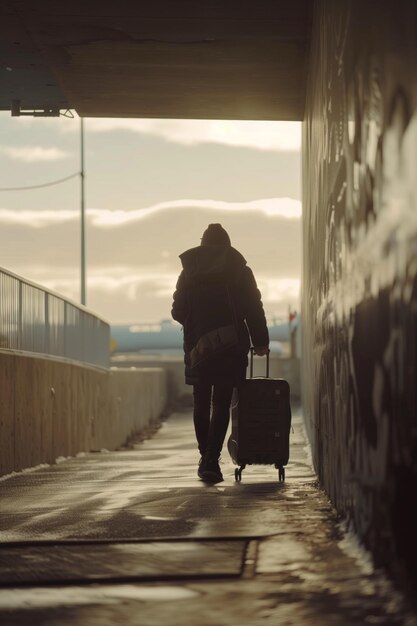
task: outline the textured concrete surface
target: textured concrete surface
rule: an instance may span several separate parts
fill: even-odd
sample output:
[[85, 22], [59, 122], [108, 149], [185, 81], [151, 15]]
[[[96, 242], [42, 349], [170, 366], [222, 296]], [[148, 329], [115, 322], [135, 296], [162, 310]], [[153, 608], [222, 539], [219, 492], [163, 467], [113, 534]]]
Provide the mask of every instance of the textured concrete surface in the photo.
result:
[[0, 350], [0, 475], [45, 463], [53, 463], [57, 457], [73, 455], [83, 451], [117, 448], [133, 435], [142, 432], [152, 424], [158, 421], [168, 402], [167, 374], [162, 368], [153, 368], [106, 370], [88, 366], [77, 362], [18, 352]]
[[317, 0], [310, 56], [306, 112], [303, 135], [303, 357], [303, 398], [305, 415], [320, 480], [338, 511], [353, 518], [356, 528], [377, 559], [402, 581], [409, 580], [411, 590], [417, 589], [417, 507], [410, 507], [409, 494], [417, 492], [417, 333], [417, 195], [416, 174], [417, 152], [417, 3], [413, 0], [389, 0], [381, 2], [346, 0]]
[[273, 467], [247, 467], [240, 484], [234, 482], [234, 467], [226, 455], [222, 465], [225, 481], [215, 486], [204, 485], [196, 476], [197, 459], [190, 413], [172, 415], [152, 439], [118, 452], [91, 454], [28, 473], [16, 475], [0, 483], [2, 510], [0, 537], [1, 545], [0, 622], [6, 626], [32, 624], [49, 626], [73, 624], [182, 625], [330, 625], [344, 626], [370, 624], [415, 626], [417, 622], [401, 596], [379, 572], [374, 572], [365, 557], [356, 558], [351, 538], [343, 535], [326, 496], [319, 489], [308, 461], [300, 414], [295, 416], [291, 458], [285, 483], [279, 483]]

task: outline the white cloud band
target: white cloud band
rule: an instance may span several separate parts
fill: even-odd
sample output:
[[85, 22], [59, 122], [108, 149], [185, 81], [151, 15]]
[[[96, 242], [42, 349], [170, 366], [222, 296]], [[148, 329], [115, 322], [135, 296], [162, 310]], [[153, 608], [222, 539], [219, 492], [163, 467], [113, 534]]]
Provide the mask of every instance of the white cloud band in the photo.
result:
[[[301, 122], [270, 121], [209, 120], [149, 119], [125, 118], [85, 118], [85, 128], [87, 133], [104, 133], [122, 131], [157, 137], [163, 140], [187, 146], [202, 144], [216, 144], [270, 151], [299, 151], [301, 147]], [[14, 118], [15, 122], [29, 127], [36, 126], [55, 130], [63, 134], [79, 132], [79, 119], [76, 115], [74, 119], [52, 118], [34, 118], [26, 117]]]
[[[294, 220], [301, 218], [301, 202], [291, 198], [270, 198], [244, 202], [229, 202], [214, 200], [206, 200], [182, 199], [158, 203], [141, 209], [123, 210], [114, 211], [106, 209], [88, 209], [86, 213], [92, 224], [101, 228], [117, 227], [137, 222], [159, 212], [185, 209], [227, 211], [232, 212], [259, 212], [271, 218], [277, 217]], [[79, 220], [79, 212], [74, 210], [18, 210], [0, 209], [0, 223], [4, 224], [25, 226], [35, 228], [44, 227]]]
[[70, 156], [68, 152], [55, 147], [31, 146], [0, 146], [0, 152], [12, 159], [28, 163], [41, 162], [50, 162], [64, 159]]
[[299, 151], [301, 147], [301, 126], [299, 122], [232, 121], [226, 120], [185, 120], [110, 118], [94, 118], [87, 121], [86, 127], [89, 132], [107, 132], [124, 130], [142, 134], [153, 135], [169, 141], [189, 146], [204, 143], [214, 143], [239, 147], [247, 147], [262, 150], [289, 151]]

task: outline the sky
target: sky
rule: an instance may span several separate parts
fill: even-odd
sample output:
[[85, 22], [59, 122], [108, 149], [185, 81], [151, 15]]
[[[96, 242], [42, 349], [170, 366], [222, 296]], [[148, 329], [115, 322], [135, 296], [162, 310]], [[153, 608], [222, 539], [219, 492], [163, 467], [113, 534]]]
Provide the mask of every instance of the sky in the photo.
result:
[[[254, 272], [268, 318], [285, 318], [289, 306], [298, 309], [301, 265], [300, 124], [295, 122], [252, 122], [228, 121], [113, 119], [92, 118], [85, 120], [87, 306], [110, 323], [150, 323], [169, 318], [173, 292], [181, 267], [179, 253], [199, 244], [202, 233], [209, 223], [220, 222], [229, 233], [233, 246], [241, 252]], [[9, 188], [38, 185], [76, 174], [80, 169], [80, 118], [12, 118], [9, 113], [0, 113], [0, 266], [79, 302], [80, 294], [80, 176], [56, 185], [34, 190], [4, 191]]]

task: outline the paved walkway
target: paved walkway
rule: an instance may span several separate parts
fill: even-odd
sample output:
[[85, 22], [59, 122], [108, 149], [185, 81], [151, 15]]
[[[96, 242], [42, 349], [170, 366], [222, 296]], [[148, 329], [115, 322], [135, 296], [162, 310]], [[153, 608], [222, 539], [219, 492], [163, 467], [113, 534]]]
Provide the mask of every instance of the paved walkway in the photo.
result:
[[285, 483], [278, 483], [276, 470], [271, 467], [247, 467], [240, 484], [234, 482], [234, 467], [227, 458], [222, 465], [225, 481], [215, 486], [206, 486], [196, 478], [197, 459], [190, 413], [172, 415], [153, 438], [124, 451], [86, 455], [28, 473], [19, 474], [0, 482], [1, 511], [0, 532], [0, 621], [1, 625], [100, 626], [119, 624], [126, 626], [210, 626], [228, 625], [299, 626], [346, 626], [367, 624], [415, 626], [417, 622], [405, 609], [403, 600], [380, 574], [371, 572], [365, 561], [353, 559], [349, 539], [342, 535], [329, 502], [317, 486], [308, 462], [300, 415], [295, 415], [291, 457]]

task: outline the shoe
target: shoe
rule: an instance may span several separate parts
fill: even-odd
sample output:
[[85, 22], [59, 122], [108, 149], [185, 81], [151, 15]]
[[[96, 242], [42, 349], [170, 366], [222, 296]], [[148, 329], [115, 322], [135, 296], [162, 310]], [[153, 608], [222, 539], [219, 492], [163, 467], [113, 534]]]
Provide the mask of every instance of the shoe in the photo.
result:
[[202, 481], [209, 483], [216, 483], [221, 482], [224, 480], [219, 464], [218, 459], [209, 457], [207, 458], [201, 457], [198, 470], [198, 475]]

